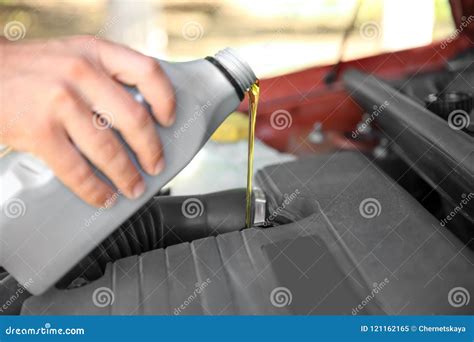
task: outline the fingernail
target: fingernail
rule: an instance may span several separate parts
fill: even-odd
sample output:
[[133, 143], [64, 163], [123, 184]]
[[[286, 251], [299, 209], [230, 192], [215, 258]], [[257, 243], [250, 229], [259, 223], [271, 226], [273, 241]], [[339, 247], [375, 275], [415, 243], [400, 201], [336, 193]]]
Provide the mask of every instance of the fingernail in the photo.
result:
[[166, 124], [168, 127], [174, 124], [175, 120], [175, 114], [171, 114], [168, 118]]
[[133, 190], [133, 194], [132, 192], [133, 199], [136, 199], [140, 197], [145, 191], [145, 183], [141, 180], [134, 186]]
[[118, 193], [116, 192], [111, 192], [106, 196], [106, 200], [105, 200], [103, 205], [105, 208], [109, 208], [115, 205], [116, 202], [118, 198]]
[[165, 165], [164, 160], [162, 157], [157, 163], [154, 169], [153, 175], [157, 175], [163, 170]]

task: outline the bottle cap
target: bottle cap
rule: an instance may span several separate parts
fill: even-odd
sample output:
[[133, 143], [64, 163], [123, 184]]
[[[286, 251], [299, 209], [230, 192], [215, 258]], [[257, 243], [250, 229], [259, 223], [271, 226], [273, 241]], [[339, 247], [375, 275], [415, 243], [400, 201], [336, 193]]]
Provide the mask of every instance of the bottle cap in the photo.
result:
[[242, 59], [234, 49], [230, 48], [226, 48], [221, 50], [215, 54], [215, 58], [231, 75], [235, 80], [241, 89], [242, 93], [248, 91], [251, 86], [256, 82], [257, 78], [251, 68], [246, 61]]

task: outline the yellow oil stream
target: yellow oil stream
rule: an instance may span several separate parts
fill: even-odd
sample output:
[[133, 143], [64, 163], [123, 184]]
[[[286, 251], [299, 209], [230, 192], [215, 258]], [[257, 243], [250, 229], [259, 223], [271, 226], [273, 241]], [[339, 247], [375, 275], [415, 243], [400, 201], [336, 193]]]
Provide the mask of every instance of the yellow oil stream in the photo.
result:
[[247, 228], [251, 227], [252, 223], [251, 203], [252, 195], [253, 166], [254, 154], [255, 127], [256, 123], [257, 112], [260, 89], [259, 81], [257, 80], [250, 88], [248, 91], [249, 101], [249, 123], [248, 146], [248, 153], [247, 176], [246, 201], [246, 226]]

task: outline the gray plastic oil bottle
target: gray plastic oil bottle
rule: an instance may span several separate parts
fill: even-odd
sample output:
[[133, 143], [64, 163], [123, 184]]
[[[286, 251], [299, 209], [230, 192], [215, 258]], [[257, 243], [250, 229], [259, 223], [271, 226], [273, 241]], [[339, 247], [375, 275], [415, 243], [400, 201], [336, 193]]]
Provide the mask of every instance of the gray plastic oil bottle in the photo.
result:
[[[187, 165], [226, 117], [237, 108], [245, 92], [257, 79], [249, 65], [228, 48], [217, 53], [214, 57], [183, 63], [159, 62], [176, 90], [176, 121], [172, 127], [166, 128], [156, 125], [163, 146], [166, 166], [159, 176], [143, 175], [147, 188], [145, 194], [136, 200], [129, 200], [121, 195], [113, 207], [97, 209], [83, 202], [62, 184], [42, 162], [25, 153], [11, 153], [0, 159], [0, 264], [21, 284], [26, 284], [29, 291], [37, 296], [52, 286], [71, 268], [147, 201], [182, 169]], [[140, 103], [144, 98], [134, 89], [128, 89]]]

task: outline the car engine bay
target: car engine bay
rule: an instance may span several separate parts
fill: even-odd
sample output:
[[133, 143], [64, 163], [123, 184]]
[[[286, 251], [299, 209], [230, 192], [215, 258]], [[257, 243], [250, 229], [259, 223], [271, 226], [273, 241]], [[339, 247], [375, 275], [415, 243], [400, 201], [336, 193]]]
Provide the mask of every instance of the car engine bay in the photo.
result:
[[[448, 299], [452, 290], [461, 288], [474, 294], [474, 116], [473, 106], [474, 80], [473, 53], [472, 48], [446, 63], [442, 69], [416, 73], [396, 80], [386, 79], [354, 69], [344, 71], [342, 82], [351, 99], [364, 113], [355, 129], [344, 134], [351, 147], [302, 156], [293, 161], [268, 166], [256, 172], [253, 205], [253, 228], [245, 228], [245, 189], [235, 189], [203, 195], [177, 196], [162, 191], [125, 222], [46, 293], [38, 296], [29, 296], [26, 290], [9, 310], [8, 314], [37, 315], [261, 315], [385, 314], [394, 315], [474, 315], [474, 300], [462, 306], [453, 305]], [[9, 298], [17, 291], [18, 283], [4, 272], [1, 281], [3, 298]], [[193, 201], [198, 204], [189, 215], [182, 215], [184, 205]]]

